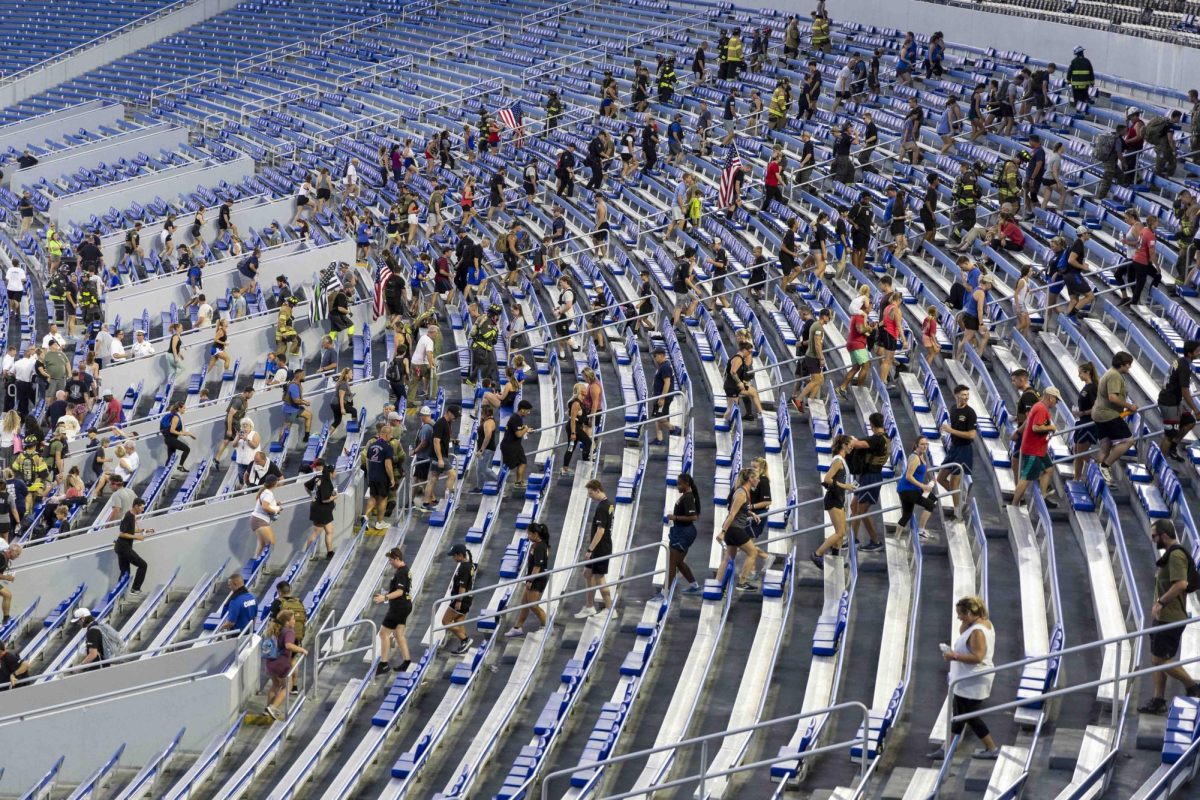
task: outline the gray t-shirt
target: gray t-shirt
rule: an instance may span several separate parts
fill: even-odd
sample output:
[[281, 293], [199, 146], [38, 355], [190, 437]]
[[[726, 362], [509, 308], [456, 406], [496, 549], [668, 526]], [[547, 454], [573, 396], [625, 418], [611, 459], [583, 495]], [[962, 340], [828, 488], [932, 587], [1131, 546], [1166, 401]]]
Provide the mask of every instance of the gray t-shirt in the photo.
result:
[[112, 509], [118, 512], [118, 517], [123, 517], [131, 508], [137, 496], [132, 489], [127, 486], [123, 486], [122, 488], [113, 492], [112, 499]]
[[1126, 387], [1124, 377], [1118, 370], [1111, 368], [1102, 375], [1097, 385], [1097, 396], [1092, 411], [1092, 419], [1096, 422], [1107, 422], [1117, 418], [1124, 409], [1111, 403], [1108, 398], [1111, 393], [1124, 398], [1126, 394]]
[[431, 460], [433, 452], [432, 448], [433, 426], [429, 423], [423, 423], [417, 434], [416, 445], [414, 451], [418, 448], [422, 448], [420, 452], [415, 455], [414, 460], [414, 464]]
[[809, 358], [820, 358], [824, 344], [824, 329], [823, 324], [819, 321], [814, 321], [809, 332], [807, 347], [805, 355]]

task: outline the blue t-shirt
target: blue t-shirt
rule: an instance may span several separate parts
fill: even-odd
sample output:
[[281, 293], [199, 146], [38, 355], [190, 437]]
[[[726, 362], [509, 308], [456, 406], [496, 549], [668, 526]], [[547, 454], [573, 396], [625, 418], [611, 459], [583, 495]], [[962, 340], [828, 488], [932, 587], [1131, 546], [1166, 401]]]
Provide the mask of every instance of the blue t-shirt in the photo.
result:
[[286, 413], [294, 413], [300, 410], [299, 402], [301, 398], [301, 391], [299, 385], [292, 383], [288, 385], [283, 406]]
[[432, 455], [432, 446], [433, 426], [429, 423], [423, 423], [417, 434], [415, 451], [417, 447], [422, 447], [421, 451], [414, 454], [414, 464], [431, 461]]
[[410, 286], [415, 289], [420, 287], [422, 281], [426, 276], [428, 272], [428, 266], [423, 262], [418, 261], [414, 264], [411, 278], [410, 279]]
[[388, 482], [389, 478], [387, 472], [386, 463], [394, 458], [394, 451], [389, 442], [378, 437], [368, 445], [366, 453], [367, 471], [368, 482], [375, 483]]
[[668, 138], [674, 143], [681, 143], [683, 136], [683, 129], [681, 124], [677, 121], [672, 121], [668, 127]]
[[971, 290], [972, 291], [977, 290], [981, 276], [981, 270], [977, 267], [972, 267], [972, 269], [968, 272], [966, 277], [967, 283]]
[[357, 229], [357, 243], [360, 245], [367, 245], [370, 241], [370, 229], [368, 223], [360, 223]]
[[230, 597], [226, 604], [225, 613], [225, 620], [229, 622], [234, 630], [243, 630], [254, 618], [257, 607], [255, 595], [243, 586]]

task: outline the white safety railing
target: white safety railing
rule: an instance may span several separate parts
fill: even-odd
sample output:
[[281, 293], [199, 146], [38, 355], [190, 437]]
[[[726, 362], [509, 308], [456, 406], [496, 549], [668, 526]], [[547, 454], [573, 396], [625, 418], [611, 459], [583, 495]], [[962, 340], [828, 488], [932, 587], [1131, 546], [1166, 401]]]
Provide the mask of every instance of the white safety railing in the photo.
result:
[[422, 100], [418, 105], [418, 112], [422, 117], [429, 112], [439, 110], [443, 108], [460, 106], [468, 98], [479, 97], [495, 91], [499, 91], [506, 88], [507, 84], [503, 78], [496, 77], [470, 85], [454, 91], [446, 92]]
[[568, 71], [581, 64], [592, 62], [612, 64], [612, 48], [606, 44], [601, 44], [563, 55], [547, 61], [543, 61], [522, 70], [522, 80], [527, 83], [531, 81]]
[[428, 58], [430, 62], [442, 59], [449, 56], [464, 55], [472, 48], [491, 42], [503, 39], [507, 32], [503, 25], [498, 24], [479, 30], [475, 31], [433, 46], [428, 53]]
[[598, 0], [567, 0], [567, 1], [554, 6], [524, 15], [519, 20], [521, 30], [525, 30], [529, 26], [550, 21], [591, 8], [595, 8], [599, 6]]
[[654, 42], [675, 34], [687, 32], [710, 25], [719, 13], [715, 8], [710, 10], [686, 16], [624, 37], [622, 52], [628, 57], [634, 48], [643, 44]]
[[177, 2], [163, 7], [74, 47], [23, 69], [0, 78], [0, 86], [8, 85], [41, 70], [91, 49], [142, 26], [149, 22], [175, 12], [186, 7], [204, 1], [202, 0], [177, 0]]
[[271, 64], [284, 59], [296, 57], [307, 54], [309, 50], [309, 43], [302, 41], [297, 41], [238, 60], [234, 65], [234, 76], [240, 78], [244, 72]]
[[335, 42], [358, 33], [388, 24], [390, 20], [387, 14], [379, 13], [325, 32], [318, 39], [318, 46], [322, 48], [327, 47]]
[[153, 88], [149, 94], [149, 104], [152, 109], [166, 97], [175, 94], [181, 94], [199, 87], [220, 81], [224, 76], [223, 71], [214, 68], [166, 83]]

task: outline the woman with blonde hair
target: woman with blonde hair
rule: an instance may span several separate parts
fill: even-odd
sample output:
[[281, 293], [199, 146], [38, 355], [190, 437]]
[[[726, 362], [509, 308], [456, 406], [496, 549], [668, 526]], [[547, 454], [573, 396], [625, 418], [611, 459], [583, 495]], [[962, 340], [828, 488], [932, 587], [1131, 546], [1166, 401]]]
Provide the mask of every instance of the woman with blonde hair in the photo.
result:
[[822, 480], [822, 485], [825, 489], [823, 508], [833, 524], [834, 533], [824, 540], [811, 557], [812, 562], [820, 569], [824, 568], [823, 556], [826, 552], [833, 551], [835, 555], [844, 543], [847, 530], [847, 524], [845, 508], [847, 491], [852, 491], [856, 488], [849, 470], [846, 459], [854, 440], [852, 436], [842, 434], [835, 439], [831, 451], [833, 455], [831, 462]]
[[6, 464], [12, 461], [16, 441], [19, 436], [22, 422], [21, 416], [14, 408], [5, 413], [0, 424], [0, 456]]
[[573, 475], [570, 464], [575, 451], [578, 446], [581, 460], [587, 463], [590, 459], [592, 441], [590, 436], [591, 428], [586, 406], [585, 396], [588, 390], [588, 383], [576, 382], [572, 390], [572, 396], [568, 402], [566, 413], [566, 426], [568, 438], [567, 448], [561, 473], [564, 477]]
[[759, 518], [751, 509], [751, 499], [759, 480], [758, 472], [752, 468], [744, 468], [737, 474], [736, 485], [730, 496], [726, 518], [716, 538], [726, 548], [726, 559], [721, 568], [721, 576], [735, 562], [739, 549], [745, 554], [745, 559], [736, 576], [736, 590], [747, 591], [756, 588], [751, 581], [757, 560], [761, 558], [765, 560], [764, 569], [770, 564], [771, 557], [754, 544], [750, 524], [758, 522]]
[[276, 720], [284, 720], [284, 714], [281, 708], [287, 695], [287, 677], [291, 670], [293, 661], [295, 655], [307, 655], [308, 651], [296, 642], [294, 611], [283, 610], [270, 620], [263, 634], [264, 639], [275, 642], [273, 658], [264, 658], [264, 667], [271, 681], [266, 709], [267, 713]]
[[221, 318], [217, 323], [213, 341], [210, 347], [210, 360], [208, 364], [208, 371], [211, 371], [219, 359], [223, 364], [224, 370], [229, 370], [231, 366], [231, 359], [226, 350], [228, 339], [228, 328], [229, 324], [227, 319]]
[[760, 457], [753, 460], [751, 466], [757, 473], [759, 477], [758, 483], [751, 497], [751, 510], [760, 516], [759, 520], [751, 524], [751, 530], [755, 540], [761, 538], [766, 529], [767, 523], [766, 518], [761, 516], [763, 512], [770, 508], [772, 499], [771, 488], [768, 473], [768, 463], [766, 457]]
[[[944, 660], [950, 663], [949, 679], [952, 683], [953, 700], [952, 715], [957, 716], [977, 712], [990, 694], [993, 682], [993, 674], [974, 675], [992, 669], [995, 643], [995, 632], [982, 598], [967, 595], [956, 602], [954, 610], [960, 623], [958, 636], [952, 645], [940, 644]], [[980, 739], [984, 747], [975, 751], [971, 757], [983, 760], [995, 760], [999, 754], [999, 748], [981, 717], [974, 717], [968, 720], [951, 723], [951, 733], [958, 737], [966, 726]], [[931, 759], [942, 759], [946, 756], [942, 747], [928, 754]]]

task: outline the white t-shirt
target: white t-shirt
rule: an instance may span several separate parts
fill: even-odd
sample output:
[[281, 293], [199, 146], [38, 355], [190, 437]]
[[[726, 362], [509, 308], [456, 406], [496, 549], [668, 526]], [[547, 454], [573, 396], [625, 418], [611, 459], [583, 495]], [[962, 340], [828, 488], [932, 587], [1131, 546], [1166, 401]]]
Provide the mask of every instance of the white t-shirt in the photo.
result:
[[359, 180], [357, 171], [353, 163], [347, 165], [344, 182], [347, 187], [357, 185]]
[[845, 65], [836, 75], [834, 91], [844, 93], [850, 91], [850, 86], [853, 75], [849, 65]]
[[423, 333], [419, 338], [414, 348], [411, 363], [418, 366], [429, 366], [431, 356], [433, 349], [433, 342], [429, 335]]
[[1047, 149], [1046, 154], [1045, 168], [1043, 174], [1043, 179], [1053, 179], [1055, 176], [1055, 170], [1059, 165], [1061, 161], [1061, 154]]
[[119, 340], [114, 337], [111, 342], [110, 357], [114, 360], [122, 359], [126, 357], [126, 352], [123, 344]]
[[27, 276], [25, 270], [16, 265], [9, 267], [6, 273], [6, 287], [8, 291], [17, 292], [24, 291]]
[[210, 325], [212, 321], [213, 311], [213, 307], [206, 301], [198, 307], [198, 321], [197, 323], [199, 327], [206, 327]]
[[264, 489], [259, 495], [255, 508], [251, 516], [265, 522], [271, 522], [270, 514], [264, 507], [268, 505], [277, 508], [275, 497], [272, 491], [268, 489]]
[[[133, 452], [127, 452], [125, 456], [118, 460], [114, 469], [114, 473], [121, 476], [127, 482], [131, 479], [136, 472], [140, 464], [140, 457], [135, 449]], [[122, 465], [122, 461], [129, 466], [127, 468]]]

